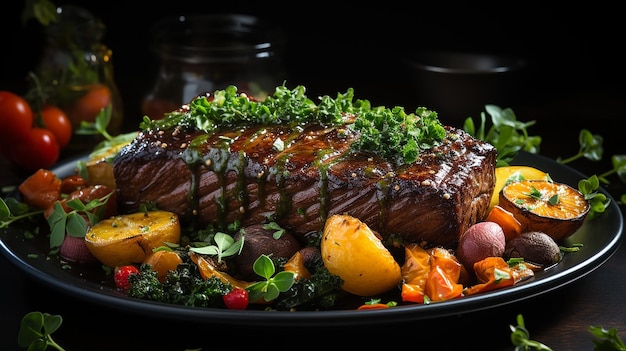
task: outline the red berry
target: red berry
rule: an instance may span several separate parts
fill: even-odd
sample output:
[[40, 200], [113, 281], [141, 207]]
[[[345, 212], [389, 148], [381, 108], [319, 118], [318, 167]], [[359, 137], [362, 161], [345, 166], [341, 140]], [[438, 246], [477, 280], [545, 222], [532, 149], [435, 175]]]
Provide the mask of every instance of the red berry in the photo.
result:
[[223, 300], [225, 304], [228, 309], [232, 309], [243, 310], [247, 308], [249, 300], [248, 297], [248, 291], [244, 289], [240, 288], [235, 288], [227, 294], [223, 296]]
[[131, 265], [121, 266], [115, 267], [114, 274], [114, 279], [116, 286], [120, 289], [124, 290], [128, 290], [131, 284], [128, 279], [130, 275], [137, 274], [139, 273], [139, 269], [135, 266]]

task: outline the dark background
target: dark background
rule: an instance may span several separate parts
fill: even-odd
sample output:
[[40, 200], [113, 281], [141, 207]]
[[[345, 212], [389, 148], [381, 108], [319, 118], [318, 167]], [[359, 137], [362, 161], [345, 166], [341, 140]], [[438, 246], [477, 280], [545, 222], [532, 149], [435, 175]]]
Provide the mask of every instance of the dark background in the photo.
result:
[[[349, 7], [330, 1], [276, 3], [265, 1], [249, 1], [226, 2], [177, 0], [158, 5], [154, 2], [125, 6], [118, 2], [55, 2], [58, 6], [68, 3], [80, 5], [90, 10], [105, 23], [107, 30], [103, 41], [113, 50], [115, 75], [123, 100], [127, 119], [140, 121], [140, 98], [150, 89], [158, 62], [148, 47], [149, 27], [163, 17], [181, 14], [204, 13], [241, 13], [261, 16], [279, 25], [288, 34], [285, 61], [287, 72], [287, 86], [305, 85], [310, 96], [332, 95], [353, 86], [357, 97], [370, 100], [374, 105], [400, 105], [412, 109], [423, 103], [413, 94], [406, 68], [401, 59], [409, 53], [422, 50], [440, 49], [512, 55], [526, 59], [530, 66], [523, 99], [519, 99], [524, 106], [546, 106], [567, 98], [577, 102], [577, 94], [613, 96], [624, 91], [624, 25], [618, 8], [585, 5], [560, 8], [532, 2], [508, 3], [506, 7], [442, 2], [435, 4], [411, 4], [395, 1]], [[0, 88], [23, 92], [27, 73], [37, 65], [42, 44], [41, 28], [34, 22], [23, 25], [19, 18], [24, 2], [16, 1], [2, 9], [2, 31], [3, 49], [0, 58]], [[607, 109], [605, 101], [591, 101], [589, 107], [623, 120], [621, 110]], [[529, 108], [521, 119], [549, 119], [544, 110]], [[584, 119], [591, 111], [582, 112], [571, 106], [576, 119]]]
[[[604, 136], [606, 156], [601, 164], [579, 161], [571, 166], [587, 174], [600, 173], [610, 168], [610, 154], [626, 154], [623, 140], [626, 96], [624, 39], [625, 27], [621, 9], [587, 3], [558, 8], [533, 2], [508, 3], [499, 7], [441, 2], [430, 4], [390, 1], [350, 7], [331, 1], [291, 2], [286, 5], [269, 2], [218, 2], [177, 0], [165, 4], [154, 1], [142, 5], [130, 0], [125, 5], [109, 1], [86, 1], [81, 5], [93, 11], [108, 26], [104, 42], [113, 50], [116, 80], [123, 98], [128, 126], [140, 121], [140, 100], [151, 87], [158, 61], [148, 49], [149, 27], [162, 17], [179, 14], [233, 12], [260, 15], [280, 25], [288, 35], [286, 58], [289, 86], [305, 85], [310, 96], [333, 95], [353, 86], [357, 96], [376, 104], [405, 106], [410, 109], [423, 103], [412, 90], [409, 77], [401, 58], [408, 53], [421, 50], [442, 49], [513, 55], [527, 59], [530, 65], [522, 96], [514, 107], [519, 119], [538, 121], [529, 133], [543, 136], [541, 153], [549, 157], [569, 156], [578, 151], [577, 134], [582, 127]], [[276, 349], [293, 348], [303, 341], [313, 344], [330, 344], [339, 337], [358, 345], [377, 339], [397, 344], [409, 342], [413, 345], [436, 342], [439, 349], [461, 349], [465, 344], [488, 349], [512, 350], [507, 327], [522, 310], [532, 337], [558, 350], [592, 350], [591, 337], [586, 328], [591, 324], [617, 328], [624, 338], [623, 292], [626, 288], [622, 248], [604, 267], [569, 286], [529, 300], [484, 311], [426, 321], [409, 326], [413, 331], [408, 334], [402, 329], [371, 327], [345, 333], [344, 328], [311, 335], [302, 330], [280, 335], [275, 331], [236, 330], [217, 337], [200, 325], [181, 324], [174, 329], [166, 318], [148, 322], [141, 316], [87, 303], [67, 294], [43, 286], [18, 270], [4, 269], [4, 304], [0, 309], [2, 327], [0, 341], [15, 347], [19, 319], [27, 312], [36, 310], [62, 315], [65, 322], [54, 338], [63, 345], [88, 345], [94, 349], [140, 349], [144, 343], [153, 349], [177, 349], [174, 345], [230, 345], [232, 334], [245, 336], [235, 344], [273, 342]], [[0, 88], [22, 93], [26, 87], [26, 75], [37, 65], [42, 44], [39, 28], [33, 22], [24, 27], [19, 20], [24, 1], [5, 1], [0, 9], [2, 48], [0, 54]], [[624, 193], [624, 185], [613, 175], [607, 189], [615, 198]], [[130, 344], [118, 344], [120, 337]]]

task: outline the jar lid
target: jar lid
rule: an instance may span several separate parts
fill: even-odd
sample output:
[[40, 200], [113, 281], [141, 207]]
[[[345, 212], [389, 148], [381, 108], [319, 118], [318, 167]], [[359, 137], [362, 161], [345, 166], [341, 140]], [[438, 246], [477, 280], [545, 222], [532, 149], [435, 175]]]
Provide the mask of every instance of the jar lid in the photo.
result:
[[161, 58], [177, 60], [188, 63], [232, 62], [268, 58], [277, 54], [284, 44], [284, 36], [280, 28], [256, 16], [239, 14], [196, 14], [187, 16], [183, 15], [165, 18], [157, 22], [152, 28], [152, 42], [151, 47]]
[[76, 45], [84, 49], [101, 40], [105, 31], [105, 26], [103, 22], [86, 9], [82, 7], [71, 5], [64, 5], [56, 8], [57, 20], [49, 24], [46, 28], [47, 38], [51, 40], [67, 46]]

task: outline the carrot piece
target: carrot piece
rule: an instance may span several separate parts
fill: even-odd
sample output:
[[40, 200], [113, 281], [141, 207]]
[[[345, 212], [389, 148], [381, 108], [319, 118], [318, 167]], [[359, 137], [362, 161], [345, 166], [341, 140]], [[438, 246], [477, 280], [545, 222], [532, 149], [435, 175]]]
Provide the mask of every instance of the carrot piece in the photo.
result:
[[51, 170], [40, 169], [26, 179], [19, 185], [18, 189], [23, 200], [23, 202], [30, 205], [43, 210], [53, 205], [58, 200], [61, 198], [61, 190], [62, 180], [58, 177]]
[[311, 275], [310, 271], [306, 268], [304, 262], [304, 258], [299, 250], [285, 263], [284, 268], [285, 271], [290, 271], [294, 273], [294, 279], [297, 280], [301, 278], [310, 279]]
[[509, 211], [498, 205], [495, 205], [489, 212], [487, 217], [485, 221], [495, 222], [502, 228], [505, 235], [506, 240], [508, 241], [520, 235], [522, 231], [522, 225], [520, 221], [515, 217], [513, 213]]
[[244, 289], [248, 287], [250, 283], [237, 279], [228, 274], [217, 269], [215, 266], [202, 256], [193, 252], [189, 252], [189, 256], [193, 262], [197, 265], [202, 278], [205, 280], [215, 276], [224, 282], [230, 284], [234, 287], [238, 287]]

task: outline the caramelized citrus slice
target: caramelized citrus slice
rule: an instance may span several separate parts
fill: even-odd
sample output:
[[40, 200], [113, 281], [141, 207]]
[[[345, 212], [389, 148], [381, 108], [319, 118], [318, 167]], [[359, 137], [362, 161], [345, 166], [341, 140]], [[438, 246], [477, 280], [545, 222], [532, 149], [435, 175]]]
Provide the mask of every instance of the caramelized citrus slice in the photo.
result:
[[512, 213], [522, 223], [522, 232], [533, 231], [539, 231], [548, 234], [556, 241], [562, 240], [577, 231], [583, 223], [590, 209], [589, 203], [579, 191], [565, 184], [546, 180], [522, 180], [505, 185], [499, 195], [499, 205]]
[[490, 210], [494, 208], [499, 203], [499, 194], [504, 186], [510, 182], [531, 179], [549, 180], [548, 174], [534, 167], [521, 165], [512, 165], [510, 166], [503, 166], [496, 168], [495, 173], [496, 182], [490, 204]]

